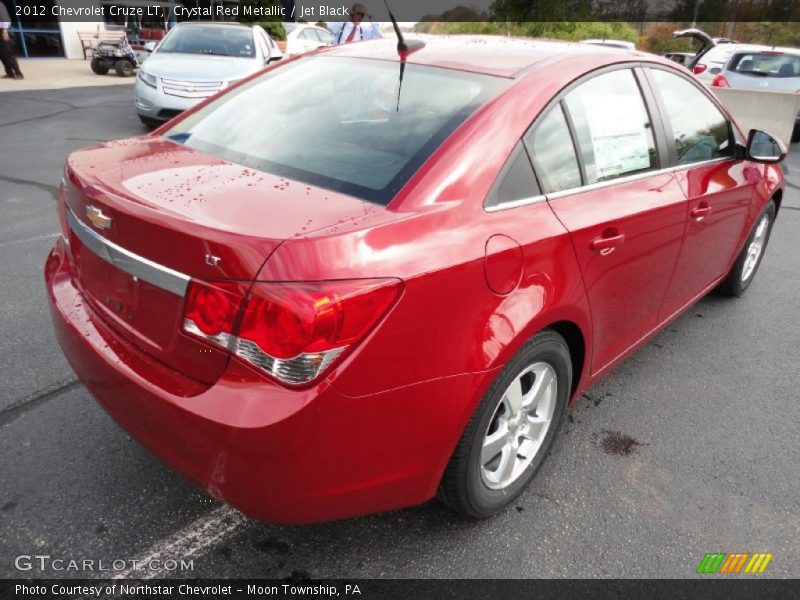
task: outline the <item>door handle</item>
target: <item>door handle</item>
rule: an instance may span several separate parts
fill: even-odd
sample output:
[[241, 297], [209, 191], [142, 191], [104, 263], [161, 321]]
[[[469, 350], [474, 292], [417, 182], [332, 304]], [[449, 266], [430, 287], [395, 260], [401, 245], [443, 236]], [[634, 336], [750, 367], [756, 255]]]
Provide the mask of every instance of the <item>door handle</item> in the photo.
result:
[[608, 235], [604, 233], [603, 235], [593, 240], [590, 245], [592, 250], [599, 251], [601, 255], [606, 255], [614, 251], [614, 249], [623, 243], [625, 239], [625, 234], [616, 234]]
[[699, 205], [690, 211], [690, 217], [698, 221], [702, 221], [711, 211], [711, 207], [706, 203], [704, 202]]

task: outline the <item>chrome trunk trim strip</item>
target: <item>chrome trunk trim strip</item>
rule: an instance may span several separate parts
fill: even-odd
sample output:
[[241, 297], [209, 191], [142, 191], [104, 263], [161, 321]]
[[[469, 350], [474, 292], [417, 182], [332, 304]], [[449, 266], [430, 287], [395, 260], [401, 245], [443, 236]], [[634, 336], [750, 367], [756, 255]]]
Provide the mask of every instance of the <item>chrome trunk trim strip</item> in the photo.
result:
[[67, 207], [66, 218], [70, 229], [81, 241], [86, 247], [106, 262], [129, 274], [164, 290], [183, 297], [191, 277], [187, 275], [164, 266], [131, 252], [104, 238], [85, 224], [78, 220], [71, 208]]

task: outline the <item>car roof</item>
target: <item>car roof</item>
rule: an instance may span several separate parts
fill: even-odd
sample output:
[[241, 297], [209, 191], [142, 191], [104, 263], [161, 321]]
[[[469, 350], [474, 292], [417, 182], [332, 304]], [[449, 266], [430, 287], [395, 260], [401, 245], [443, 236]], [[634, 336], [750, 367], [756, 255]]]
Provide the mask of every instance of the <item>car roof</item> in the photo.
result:
[[587, 44], [607, 46], [611, 46], [634, 49], [635, 47], [635, 43], [625, 40], [605, 39], [589, 39], [581, 40], [580, 43]]
[[800, 49], [787, 47], [769, 46], [741, 45], [741, 48], [735, 48], [732, 54], [758, 53], [777, 54], [786, 54], [796, 56], [800, 55]]
[[[714, 46], [708, 50], [707, 55], [712, 57], [712, 53], [717, 54], [724, 54], [731, 55], [735, 53], [750, 52], [764, 51], [773, 49], [773, 47], [759, 44], [727, 43]], [[774, 48], [777, 50], [784, 50], [780, 48]]]
[[[409, 55], [407, 59], [409, 63], [475, 72], [504, 77], [514, 77], [533, 66], [544, 61], [549, 65], [559, 61], [581, 56], [596, 65], [615, 63], [626, 57], [631, 61], [644, 60], [669, 64], [665, 59], [639, 51], [559, 41], [499, 36], [482, 36], [460, 35], [444, 36], [418, 35], [414, 34], [407, 37], [425, 41], [425, 47]], [[390, 60], [398, 60], [396, 37], [390, 36], [382, 39], [334, 46], [319, 52], [325, 55]]]

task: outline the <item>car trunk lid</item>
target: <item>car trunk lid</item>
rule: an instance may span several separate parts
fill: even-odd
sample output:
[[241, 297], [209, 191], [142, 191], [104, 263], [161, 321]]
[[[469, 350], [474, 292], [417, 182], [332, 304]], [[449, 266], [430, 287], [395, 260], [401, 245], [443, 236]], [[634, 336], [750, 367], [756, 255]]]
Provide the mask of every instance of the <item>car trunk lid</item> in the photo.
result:
[[123, 336], [152, 356], [186, 374], [208, 383], [216, 381], [227, 363], [228, 354], [180, 333], [185, 291], [189, 279], [252, 281], [269, 255], [285, 239], [365, 216], [381, 208], [353, 198], [226, 162], [156, 136], [110, 143], [71, 154], [68, 162], [64, 196], [78, 284], [95, 310]]
[[699, 61], [702, 56], [708, 52], [712, 47], [717, 46], [713, 38], [703, 31], [695, 28], [687, 28], [689, 29], [678, 30], [672, 33], [672, 38], [689, 38], [694, 40], [699, 44], [694, 57], [685, 66], [691, 70]]

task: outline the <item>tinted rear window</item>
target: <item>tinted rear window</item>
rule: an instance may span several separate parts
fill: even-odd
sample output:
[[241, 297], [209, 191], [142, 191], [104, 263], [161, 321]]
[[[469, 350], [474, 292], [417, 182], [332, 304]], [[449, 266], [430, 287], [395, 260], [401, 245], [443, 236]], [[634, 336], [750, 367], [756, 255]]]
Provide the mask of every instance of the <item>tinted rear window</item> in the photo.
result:
[[399, 83], [399, 62], [331, 57], [307, 57], [270, 71], [212, 102], [167, 131], [164, 135], [191, 148], [260, 170], [386, 205], [409, 178], [447, 137], [474, 111], [509, 83], [507, 79], [458, 71], [408, 64], [405, 69], [401, 90]]
[[763, 53], [751, 53], [739, 54], [732, 56], [728, 69], [742, 74], [757, 76], [785, 78], [800, 77], [800, 56], [765, 52]]

